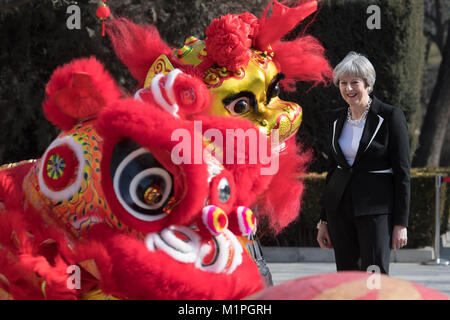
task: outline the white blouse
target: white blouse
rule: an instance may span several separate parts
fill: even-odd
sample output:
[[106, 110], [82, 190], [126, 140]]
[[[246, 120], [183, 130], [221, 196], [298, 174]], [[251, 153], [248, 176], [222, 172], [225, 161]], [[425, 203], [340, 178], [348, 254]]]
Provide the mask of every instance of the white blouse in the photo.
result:
[[349, 165], [352, 166], [357, 152], [363, 131], [366, 119], [357, 125], [350, 125], [346, 120], [344, 126], [338, 141], [342, 151]]

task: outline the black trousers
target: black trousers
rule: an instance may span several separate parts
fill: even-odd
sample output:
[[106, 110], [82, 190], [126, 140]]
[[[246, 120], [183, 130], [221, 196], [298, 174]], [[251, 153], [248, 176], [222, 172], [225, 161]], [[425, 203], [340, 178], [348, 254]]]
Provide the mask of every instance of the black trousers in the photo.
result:
[[334, 249], [337, 271], [359, 270], [364, 272], [377, 270], [378, 266], [380, 273], [389, 274], [389, 269], [390, 255], [392, 228], [390, 215], [373, 215], [359, 216], [355, 217], [351, 197], [350, 187], [348, 186], [344, 193], [337, 211], [332, 215], [327, 215], [328, 230], [332, 243]]

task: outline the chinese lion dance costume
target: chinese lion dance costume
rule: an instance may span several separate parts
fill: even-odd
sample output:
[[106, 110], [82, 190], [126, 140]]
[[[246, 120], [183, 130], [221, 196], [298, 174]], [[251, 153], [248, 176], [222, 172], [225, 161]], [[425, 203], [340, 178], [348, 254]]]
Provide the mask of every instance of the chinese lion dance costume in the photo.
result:
[[[133, 97], [124, 97], [116, 83], [95, 58], [78, 59], [58, 68], [53, 74], [47, 86], [43, 108], [46, 118], [62, 131], [39, 159], [5, 166], [0, 170], [0, 299], [241, 299], [262, 291], [264, 285], [256, 265], [246, 250], [246, 236], [256, 231], [256, 216], [250, 208], [258, 208], [258, 215], [264, 216], [275, 231], [279, 231], [297, 217], [303, 185], [297, 178], [310, 156], [298, 154], [293, 137], [300, 125], [302, 116], [301, 106], [278, 98], [280, 85], [289, 88], [298, 80], [325, 84], [331, 76], [331, 69], [324, 55], [324, 49], [314, 37], [303, 36], [291, 41], [281, 41], [282, 37], [318, 8], [315, 0], [291, 8], [272, 0], [260, 19], [249, 13], [227, 15], [213, 21], [207, 29], [205, 41], [190, 37], [182, 48], [173, 49], [164, 43], [153, 26], [138, 26], [123, 18], [114, 19], [107, 27], [115, 52], [139, 82], [139, 89]], [[242, 144], [219, 143], [230, 129], [257, 132], [258, 146], [268, 148], [280, 158], [275, 174], [261, 174], [269, 164], [251, 160], [253, 151], [248, 148], [239, 153]], [[236, 161], [223, 161], [231, 153], [240, 155]], [[276, 151], [271, 144], [274, 135], [278, 143]], [[188, 137], [180, 148], [180, 136]]]

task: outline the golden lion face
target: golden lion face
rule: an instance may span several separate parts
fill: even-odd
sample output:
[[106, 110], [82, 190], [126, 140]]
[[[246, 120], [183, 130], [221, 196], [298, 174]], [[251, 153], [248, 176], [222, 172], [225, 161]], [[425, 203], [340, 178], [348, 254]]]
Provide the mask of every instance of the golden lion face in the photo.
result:
[[260, 130], [269, 135], [274, 129], [278, 129], [280, 142], [286, 140], [295, 134], [301, 124], [302, 116], [301, 108], [298, 104], [282, 100], [278, 96], [280, 90], [279, 86], [279, 82], [283, 77], [272, 60], [270, 56], [254, 51], [251, 59], [246, 67], [241, 69], [236, 72], [225, 72], [212, 68], [208, 70], [204, 80], [208, 84], [211, 95], [211, 101], [209, 109], [205, 112], [209, 115], [216, 115], [234, 117], [241, 117], [249, 120], [258, 126]]
[[[202, 80], [208, 87], [211, 97], [209, 107], [202, 111], [202, 114], [245, 118], [257, 125], [260, 130], [270, 136], [272, 130], [277, 129], [280, 143], [295, 135], [302, 121], [302, 109], [298, 104], [280, 99], [278, 95], [280, 91], [279, 82], [285, 77], [278, 70], [271, 54], [251, 49], [252, 56], [247, 66], [241, 68], [236, 71], [230, 71], [223, 67], [210, 67], [204, 71]], [[191, 37], [186, 40], [186, 45], [175, 51], [174, 56], [181, 64], [195, 68], [202, 63], [207, 55], [203, 41]], [[154, 62], [147, 75], [144, 88], [149, 86], [154, 76], [159, 73], [167, 74], [174, 68], [167, 57], [162, 55]]]

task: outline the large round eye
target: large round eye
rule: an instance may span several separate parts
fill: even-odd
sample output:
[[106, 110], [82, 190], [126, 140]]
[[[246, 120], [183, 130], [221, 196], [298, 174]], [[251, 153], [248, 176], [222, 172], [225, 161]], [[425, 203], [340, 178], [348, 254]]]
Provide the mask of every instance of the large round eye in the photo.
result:
[[151, 168], [144, 170], [134, 177], [130, 184], [129, 190], [131, 198], [132, 198], [135, 204], [142, 208], [151, 209], [157, 209], [162, 208], [162, 204], [168, 199], [172, 185], [172, 179], [168, 172], [160, 168]]
[[116, 145], [113, 152], [111, 160], [111, 175], [113, 182], [113, 187], [117, 198], [126, 211], [138, 219], [145, 221], [154, 221], [159, 220], [167, 216], [170, 211], [170, 207], [173, 202], [173, 177], [155, 158], [147, 149], [141, 147], [131, 140], [124, 140]]
[[232, 208], [234, 204], [236, 197], [236, 189], [233, 175], [229, 171], [225, 170], [219, 174], [213, 178], [212, 178], [210, 187], [211, 189], [208, 204], [217, 206], [226, 212], [229, 212]]
[[53, 141], [44, 154], [41, 160], [38, 177], [39, 189], [45, 196], [54, 201], [63, 201], [67, 200], [75, 194], [79, 192], [83, 182], [85, 165], [84, 152], [82, 145], [74, 140], [72, 136], [66, 136]]
[[247, 97], [241, 97], [239, 98], [232, 101], [232, 102], [225, 106], [228, 111], [233, 115], [241, 115], [247, 113], [250, 109], [250, 99]]

